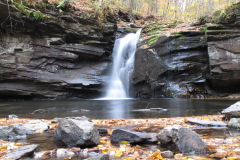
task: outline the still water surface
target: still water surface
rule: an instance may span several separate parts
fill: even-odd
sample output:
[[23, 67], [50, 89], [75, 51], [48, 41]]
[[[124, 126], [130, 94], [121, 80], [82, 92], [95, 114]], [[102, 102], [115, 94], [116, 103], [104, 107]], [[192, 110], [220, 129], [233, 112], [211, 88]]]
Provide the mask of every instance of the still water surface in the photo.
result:
[[[52, 119], [56, 117], [70, 117], [85, 116], [92, 119], [115, 119], [124, 118], [128, 119], [133, 118], [158, 118], [177, 117], [194, 116], [211, 115], [218, 114], [224, 109], [238, 101], [236, 100], [202, 100], [180, 99], [156, 99], [146, 100], [131, 99], [127, 100], [92, 100], [70, 101], [34, 101], [12, 102], [0, 102], [0, 117], [2, 118], [6, 117], [11, 114], [15, 114], [20, 118], [31, 118], [48, 119]], [[138, 110], [147, 108], [160, 108], [167, 109], [167, 111], [138, 111]], [[35, 111], [39, 109], [44, 109], [41, 111]], [[84, 109], [90, 111], [79, 111]]]
[[[0, 118], [4, 118], [11, 114], [15, 114], [20, 118], [31, 118], [48, 119], [52, 119], [56, 117], [61, 118], [59, 117], [85, 116], [92, 119], [109, 119], [128, 118], [126, 119], [135, 118], [158, 118], [175, 117], [194, 116], [209, 115], [218, 114], [224, 109], [238, 101], [236, 100], [202, 100], [180, 99], [156, 99], [146, 100], [131, 99], [127, 100], [116, 100], [112, 101], [108, 100], [92, 100], [70, 101], [35, 101], [13, 102], [0, 102]], [[19, 140], [15, 142], [20, 143], [27, 142], [31, 144], [40, 144], [42, 151], [52, 150], [58, 148], [53, 140], [53, 132], [46, 132], [43, 134], [35, 134], [29, 135], [26, 140]], [[216, 130], [197, 130], [197, 132], [201, 137], [208, 136], [209, 138], [213, 137], [222, 138], [233, 136], [230, 131], [223, 129], [218, 129]], [[143, 145], [144, 149], [149, 150], [156, 151], [157, 149], [161, 149], [159, 145]], [[167, 111], [138, 111], [147, 108], [160, 108], [167, 109]], [[82, 160], [82, 157], [74, 157], [71, 159], [78, 160]], [[51, 160], [59, 160], [63, 158], [52, 157]], [[33, 158], [27, 158], [23, 160], [30, 160]], [[239, 131], [235, 134], [239, 137]], [[79, 111], [84, 109], [90, 111]], [[42, 111], [35, 111], [39, 109], [42, 109]]]

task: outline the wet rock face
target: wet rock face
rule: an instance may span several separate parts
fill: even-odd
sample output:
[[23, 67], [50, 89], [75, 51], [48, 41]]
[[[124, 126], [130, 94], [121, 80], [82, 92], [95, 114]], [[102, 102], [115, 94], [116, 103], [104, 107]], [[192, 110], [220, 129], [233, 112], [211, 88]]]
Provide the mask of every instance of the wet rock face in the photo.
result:
[[58, 126], [54, 132], [54, 142], [56, 142], [58, 144], [67, 146], [72, 147], [79, 147], [94, 146], [99, 144], [100, 142], [99, 137], [99, 133], [97, 129], [96, 125], [88, 121], [82, 121], [71, 119], [65, 119], [61, 120]]
[[239, 87], [240, 75], [240, 54], [239, 56], [240, 49], [239, 47], [240, 37], [235, 37], [237, 38], [225, 39], [227, 40], [214, 41], [208, 42], [208, 50], [211, 70], [211, 74], [212, 73], [210, 78], [213, 86], [216, 87], [220, 87], [218, 86], [225, 87], [234, 86], [238, 85]]
[[[11, 12], [13, 15], [17, 14], [25, 21], [24, 26], [19, 24], [15, 27], [18, 29], [14, 29], [12, 34], [7, 22], [3, 24], [3, 28], [4, 32], [0, 32], [0, 94], [2, 99], [6, 98], [47, 99], [68, 99], [95, 98], [100, 96], [104, 91], [106, 82], [109, 78], [108, 73], [108, 69], [111, 63], [109, 56], [112, 51], [114, 40], [114, 36], [116, 29], [115, 21], [106, 23], [102, 26], [97, 25], [94, 19], [88, 19], [80, 18], [80, 13], [71, 11], [67, 13], [73, 18], [64, 16], [59, 18], [54, 17], [54, 11], [43, 10], [44, 15], [50, 13], [50, 19], [42, 19], [37, 21], [34, 19], [27, 19], [24, 15], [20, 15], [17, 10], [12, 9]], [[8, 15], [7, 5], [5, 1], [1, 0], [0, 6], [1, 10], [0, 20], [4, 21]], [[72, 18], [77, 20], [73, 22]], [[57, 12], [55, 16], [59, 16]]]
[[209, 150], [208, 148], [197, 133], [188, 128], [183, 128], [179, 126], [172, 126], [170, 127], [165, 127], [162, 131], [158, 133], [157, 137], [160, 142], [162, 147], [166, 147], [170, 149], [172, 151], [184, 153], [197, 152], [208, 152]]
[[[159, 98], [163, 97], [186, 98], [202, 98], [227, 96], [232, 93], [238, 92], [240, 87], [240, 74], [239, 39], [240, 35], [238, 30], [231, 24], [212, 24], [208, 23], [199, 31], [191, 31], [191, 30], [175, 33], [168, 36], [164, 35], [157, 37], [156, 41], [153, 43], [154, 38], [145, 39], [143, 35], [144, 40], [140, 41], [135, 56], [135, 69], [133, 79], [133, 97], [146, 98]], [[143, 29], [143, 34], [148, 33], [147, 29]]]

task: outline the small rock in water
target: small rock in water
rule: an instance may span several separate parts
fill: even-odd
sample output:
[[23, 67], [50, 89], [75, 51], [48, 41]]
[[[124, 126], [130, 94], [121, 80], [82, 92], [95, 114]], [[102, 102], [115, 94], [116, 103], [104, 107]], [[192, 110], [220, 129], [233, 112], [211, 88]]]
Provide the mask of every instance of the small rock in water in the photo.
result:
[[48, 130], [49, 129], [49, 125], [47, 123], [43, 122], [40, 120], [31, 120], [26, 124], [24, 124], [24, 126], [26, 129], [27, 130], [31, 132], [31, 131], [34, 132], [32, 131], [43, 130]]
[[108, 135], [108, 133], [107, 129], [99, 128], [98, 127], [99, 134], [102, 135]]
[[148, 108], [151, 110], [162, 110], [164, 108]]
[[117, 129], [113, 131], [111, 137], [110, 135], [110, 140], [112, 144], [117, 144], [123, 141], [128, 141], [130, 143], [141, 143], [148, 140], [149, 139], [151, 139], [151, 137], [147, 134], [146, 133], [130, 131], [121, 129]]
[[9, 115], [8, 118], [11, 119], [18, 119], [18, 116], [16, 115]]
[[107, 154], [102, 154], [100, 155], [88, 158], [85, 160], [109, 160], [109, 155]]
[[164, 158], [172, 158], [173, 157], [173, 153], [170, 151], [163, 151], [165, 152], [161, 152], [161, 156]]

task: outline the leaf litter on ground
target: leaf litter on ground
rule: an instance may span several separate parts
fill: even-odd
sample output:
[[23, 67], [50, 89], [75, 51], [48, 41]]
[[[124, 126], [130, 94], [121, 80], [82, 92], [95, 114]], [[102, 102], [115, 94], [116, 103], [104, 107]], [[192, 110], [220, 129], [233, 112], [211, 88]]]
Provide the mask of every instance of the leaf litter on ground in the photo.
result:
[[[54, 155], [58, 157], [66, 158], [70, 158], [76, 156], [80, 156], [86, 158], [90, 156], [94, 156], [98, 155], [102, 153], [109, 154], [111, 159], [118, 159], [122, 160], [135, 159], [148, 159], [146, 160], [155, 159], [164, 159], [161, 154], [162, 151], [167, 150], [160, 147], [160, 142], [153, 144], [156, 147], [151, 148], [140, 145], [131, 145], [128, 141], [124, 141], [116, 145], [112, 145], [110, 141], [110, 135], [106, 136], [102, 136], [100, 139], [100, 145], [92, 148], [88, 148], [82, 149], [77, 147], [75, 148], [60, 148], [48, 151], [42, 151], [36, 152], [35, 156], [36, 158], [49, 159]], [[185, 123], [188, 119], [194, 118], [202, 120], [215, 120], [222, 121], [222, 115], [212, 115], [210, 116], [179, 117], [173, 118], [165, 118], [143, 119], [109, 119], [93, 120], [91, 121], [100, 128], [107, 128], [109, 134], [111, 135], [112, 131], [117, 127], [122, 127], [127, 128], [134, 131], [147, 132], [153, 132], [158, 133], [163, 127], [174, 125], [178, 125], [194, 129], [198, 127], [195, 125], [189, 125]], [[210, 149], [210, 153], [203, 155], [185, 155], [178, 153], [174, 153], [174, 157], [170, 159], [177, 159], [190, 160], [194, 159], [199, 160], [224, 159], [240, 159], [240, 137], [223, 137], [223, 138], [207, 136], [200, 135], [205, 143]], [[23, 146], [29, 143], [21, 143], [9, 142], [0, 140], [0, 158], [4, 158], [4, 154], [5, 155], [15, 149]], [[0, 121], [0, 125], [5, 126], [9, 125], [22, 123], [23, 124], [29, 122], [30, 119], [14, 119], [2, 118]], [[56, 130], [57, 124], [51, 124], [51, 120], [41, 120], [51, 125], [51, 131]], [[37, 131], [38, 134], [42, 134], [45, 132], [41, 131]]]

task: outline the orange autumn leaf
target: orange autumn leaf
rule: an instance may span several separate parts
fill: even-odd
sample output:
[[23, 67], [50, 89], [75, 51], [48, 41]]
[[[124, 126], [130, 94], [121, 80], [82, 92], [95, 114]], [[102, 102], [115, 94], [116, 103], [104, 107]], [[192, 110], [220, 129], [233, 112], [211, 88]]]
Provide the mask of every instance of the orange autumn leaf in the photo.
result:
[[173, 157], [177, 159], [178, 159], [182, 158], [182, 154], [177, 154]]
[[153, 159], [159, 158], [157, 159], [163, 159], [162, 155], [161, 157], [161, 152], [162, 151], [158, 150], [154, 152], [151, 156], [146, 159], [150, 159], [148, 160]]

